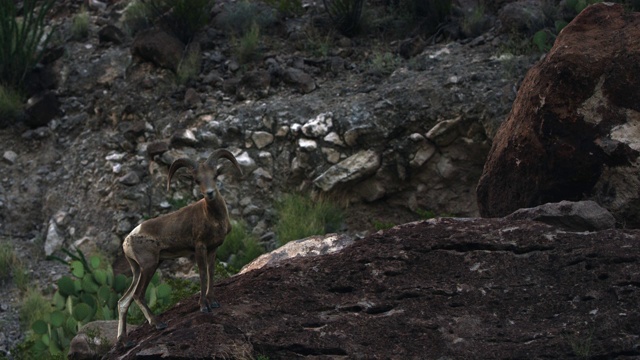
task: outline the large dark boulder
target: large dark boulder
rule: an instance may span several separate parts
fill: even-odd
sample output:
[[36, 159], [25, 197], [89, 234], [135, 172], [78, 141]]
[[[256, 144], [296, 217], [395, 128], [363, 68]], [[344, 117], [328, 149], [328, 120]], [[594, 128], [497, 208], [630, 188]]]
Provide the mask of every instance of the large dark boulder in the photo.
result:
[[181, 60], [185, 46], [178, 38], [160, 29], [153, 28], [142, 32], [136, 36], [132, 45], [131, 50], [132, 54], [141, 58], [144, 60], [152, 62], [158, 66], [176, 71]]
[[544, 59], [530, 69], [521, 86], [511, 112], [496, 134], [477, 188], [478, 205], [481, 216], [488, 217], [504, 216], [520, 208], [531, 207], [549, 202], [590, 199], [595, 200], [611, 212], [618, 221], [634, 227], [640, 226], [640, 165], [637, 161], [640, 148], [640, 101], [640, 14], [625, 11], [620, 4], [603, 3], [588, 7], [565, 28], [557, 38], [554, 46]]
[[640, 300], [638, 281], [640, 277], [640, 230], [609, 230], [597, 232], [569, 232], [537, 222], [496, 219], [435, 219], [423, 222], [408, 224], [361, 239], [339, 252], [327, 255], [287, 260], [224, 280], [214, 288], [221, 307], [212, 313], [200, 313], [196, 294], [160, 316], [169, 326], [161, 332], [146, 324], [130, 332], [130, 338], [138, 343], [135, 347], [111, 351], [106, 359], [202, 359], [267, 357], [272, 360], [301, 358], [332, 359], [559, 359], [586, 357], [608, 359], [622, 355], [640, 357], [637, 346], [640, 329], [640, 314], [636, 311]]

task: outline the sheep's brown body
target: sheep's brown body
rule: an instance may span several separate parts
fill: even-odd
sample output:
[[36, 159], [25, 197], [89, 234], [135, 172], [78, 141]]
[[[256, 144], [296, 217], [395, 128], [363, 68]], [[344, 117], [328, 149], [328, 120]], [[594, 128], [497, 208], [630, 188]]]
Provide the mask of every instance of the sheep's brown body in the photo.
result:
[[207, 312], [219, 305], [212, 297], [216, 250], [223, 242], [226, 236], [231, 230], [226, 204], [215, 185], [217, 173], [215, 162], [220, 156], [229, 159], [241, 173], [235, 157], [226, 150], [217, 150], [205, 162], [198, 164], [188, 159], [177, 159], [171, 166], [168, 179], [168, 187], [174, 173], [181, 167], [188, 167], [205, 198], [172, 213], [148, 220], [137, 226], [123, 241], [123, 251], [131, 267], [133, 275], [133, 282], [118, 303], [119, 318], [118, 343], [126, 345], [126, 315], [132, 301], [136, 301], [149, 323], [159, 329], [166, 327], [151, 311], [145, 301], [145, 292], [161, 260], [175, 258], [194, 254], [199, 271], [201, 288], [200, 299], [200, 311]]

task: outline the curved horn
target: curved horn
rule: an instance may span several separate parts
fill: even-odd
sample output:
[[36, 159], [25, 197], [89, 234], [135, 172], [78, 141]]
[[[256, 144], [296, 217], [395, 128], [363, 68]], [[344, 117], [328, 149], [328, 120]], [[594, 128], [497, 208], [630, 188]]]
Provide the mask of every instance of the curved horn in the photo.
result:
[[225, 149], [217, 149], [210, 155], [206, 161], [207, 165], [215, 168], [216, 163], [219, 158], [225, 158], [229, 160], [233, 164], [242, 177], [243, 173], [236, 159], [232, 153]]
[[194, 161], [190, 159], [186, 158], [181, 158], [174, 160], [169, 170], [167, 185], [167, 191], [171, 190], [170, 189], [170, 183], [173, 176], [178, 169], [182, 167], [186, 167], [190, 169], [191, 171], [195, 171], [197, 168], [197, 163]]

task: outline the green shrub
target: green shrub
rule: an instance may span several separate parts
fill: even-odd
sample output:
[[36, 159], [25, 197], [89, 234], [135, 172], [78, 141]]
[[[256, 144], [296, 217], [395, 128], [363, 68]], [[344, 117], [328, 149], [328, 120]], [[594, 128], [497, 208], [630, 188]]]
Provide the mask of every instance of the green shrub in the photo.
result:
[[260, 32], [260, 28], [257, 23], [253, 23], [249, 31], [245, 32], [243, 36], [238, 40], [236, 48], [236, 54], [238, 58], [239, 62], [244, 64], [258, 59], [260, 54], [259, 49]]
[[361, 31], [362, 13], [364, 0], [323, 0], [324, 7], [326, 12], [334, 23], [334, 25], [339, 32], [348, 37], [354, 36]]
[[185, 54], [177, 69], [177, 82], [183, 85], [196, 78], [200, 72], [201, 64], [201, 54], [199, 50], [187, 50]]
[[22, 325], [27, 327], [38, 319], [41, 319], [51, 312], [51, 303], [39, 290], [32, 288], [27, 291], [22, 299], [21, 305], [19, 311], [19, 318]]
[[83, 6], [80, 12], [73, 17], [71, 30], [72, 34], [72, 38], [76, 40], [82, 40], [87, 38], [89, 34], [89, 25], [90, 19], [89, 14]]
[[43, 50], [48, 43], [51, 33], [45, 31], [45, 16], [54, 4], [54, 0], [24, 0], [22, 10], [25, 15], [18, 19], [16, 1], [0, 1], [0, 83], [12, 88], [20, 88], [26, 76], [42, 58]]
[[401, 59], [397, 56], [389, 52], [376, 52], [372, 60], [371, 59], [370, 69], [375, 72], [386, 75], [391, 74], [395, 70], [396, 70], [401, 62]]
[[15, 121], [18, 117], [22, 109], [23, 105], [22, 97], [19, 92], [9, 87], [4, 86], [0, 83], [0, 128], [3, 124], [6, 125]]
[[259, 243], [257, 238], [248, 229], [246, 223], [242, 222], [234, 222], [232, 225], [232, 230], [226, 237], [224, 242], [217, 250], [216, 255], [219, 260], [227, 263], [232, 272], [236, 272], [259, 256], [264, 253], [264, 249]]
[[4, 280], [8, 278], [11, 273], [11, 270], [16, 263], [17, 259], [15, 252], [13, 248], [10, 244], [6, 243], [0, 243], [0, 280]]
[[132, 0], [123, 11], [122, 20], [125, 30], [132, 36], [143, 30], [153, 27], [153, 14], [150, 8], [145, 3], [140, 0]]
[[340, 208], [325, 200], [314, 201], [310, 197], [296, 194], [290, 194], [284, 196], [277, 202], [276, 207], [278, 219], [276, 226], [276, 234], [280, 245], [283, 245], [290, 241], [300, 239], [314, 235], [320, 235], [339, 230], [342, 225], [343, 219], [343, 214]]

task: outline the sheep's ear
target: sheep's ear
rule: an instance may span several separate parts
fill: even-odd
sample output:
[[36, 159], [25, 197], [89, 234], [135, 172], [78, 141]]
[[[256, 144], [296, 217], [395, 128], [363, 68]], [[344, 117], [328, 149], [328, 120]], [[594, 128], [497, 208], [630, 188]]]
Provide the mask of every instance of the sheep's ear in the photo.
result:
[[197, 167], [197, 163], [191, 159], [185, 158], [181, 158], [175, 160], [172, 164], [169, 170], [168, 178], [167, 183], [167, 191], [171, 190], [170, 189], [170, 183], [173, 176], [179, 168], [187, 167], [192, 173], [196, 171]]
[[221, 158], [225, 158], [229, 160], [234, 166], [238, 171], [241, 176], [243, 176], [243, 173], [236, 159], [232, 153], [225, 149], [217, 149], [210, 155], [206, 162], [209, 167], [215, 168], [217, 160]]

